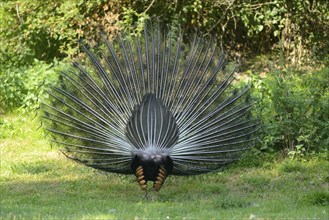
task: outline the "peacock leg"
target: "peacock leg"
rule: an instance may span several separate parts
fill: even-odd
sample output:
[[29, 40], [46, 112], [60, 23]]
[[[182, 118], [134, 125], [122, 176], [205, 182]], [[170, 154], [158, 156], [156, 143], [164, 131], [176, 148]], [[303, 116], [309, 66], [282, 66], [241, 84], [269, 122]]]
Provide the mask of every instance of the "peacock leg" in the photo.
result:
[[147, 181], [146, 181], [144, 176], [143, 174], [144, 172], [142, 166], [139, 166], [138, 168], [137, 166], [136, 173], [137, 180], [142, 190], [146, 192], [147, 188]]
[[164, 183], [165, 180], [167, 176], [167, 172], [165, 166], [163, 165], [161, 165], [159, 169], [159, 171], [155, 181], [154, 182], [153, 189], [154, 187], [155, 191], [159, 191]]

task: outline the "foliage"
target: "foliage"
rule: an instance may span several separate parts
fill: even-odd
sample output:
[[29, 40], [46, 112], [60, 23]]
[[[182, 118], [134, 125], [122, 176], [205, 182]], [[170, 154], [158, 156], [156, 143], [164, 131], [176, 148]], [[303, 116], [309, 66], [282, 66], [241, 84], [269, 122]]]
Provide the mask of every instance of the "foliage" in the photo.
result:
[[61, 59], [66, 56], [72, 56], [79, 52], [77, 45], [77, 39], [97, 39], [97, 35], [103, 30], [110, 35], [115, 33], [120, 26], [131, 31], [141, 31], [145, 20], [156, 17], [166, 24], [174, 26], [180, 25], [187, 33], [194, 32], [196, 28], [206, 34], [211, 34], [225, 45], [231, 56], [239, 58], [253, 54], [279, 52], [288, 63], [300, 64], [304, 61], [318, 56], [325, 58], [328, 54], [329, 2], [325, 0], [312, 1], [308, 0], [276, 0], [272, 1], [264, 0], [221, 0], [165, 1], [143, 0], [132, 1], [124, 0], [93, 0], [89, 1], [77, 0], [43, 1], [35, 0], [20, 0], [0, 3], [0, 28], [1, 50], [4, 55], [0, 57], [0, 65], [22, 66], [30, 63], [35, 59], [51, 62], [55, 57]]
[[308, 0], [298, 0], [294, 1], [286, 0], [273, 0], [275, 1], [261, 0], [252, 1], [246, 0], [209, 0], [203, 1], [199, 0], [187, 1], [156, 1], [150, 0], [144, 1], [141, 0], [137, 1], [122, 1], [124, 5], [120, 18], [123, 27], [130, 28], [136, 21], [139, 27], [141, 22], [150, 17], [158, 17], [166, 23], [173, 25], [179, 25], [188, 33], [193, 32], [197, 29], [202, 31], [205, 35], [210, 34], [221, 41], [231, 55], [238, 58], [242, 57], [246, 58], [249, 55], [263, 53], [279, 52], [287, 63], [297, 65], [305, 64], [305, 61], [311, 61], [312, 56], [320, 56], [322, 59], [327, 56], [329, 45], [328, 37], [329, 19], [329, 2], [325, 0], [314, 1]]
[[57, 65], [55, 60], [53, 64], [47, 64], [41, 61], [35, 60], [33, 65], [26, 67], [7, 69], [9, 70], [3, 70], [0, 75], [0, 81], [2, 82], [0, 85], [0, 111], [10, 111], [15, 109], [21, 107], [23, 111], [33, 111], [39, 107], [40, 100], [47, 97], [48, 95], [45, 90], [49, 86], [55, 83], [57, 74], [58, 68], [53, 68], [53, 65]]
[[263, 123], [264, 134], [262, 148], [270, 150], [283, 150], [290, 151], [289, 155], [294, 158], [303, 156], [305, 152], [318, 151], [328, 149], [329, 143], [329, 87], [329, 68], [324, 68], [317, 71], [300, 72], [292, 71], [275, 71], [268, 74], [263, 78], [258, 75], [253, 75], [253, 82], [255, 87], [254, 94], [258, 102], [256, 107]]
[[23, 100], [23, 96], [27, 93], [26, 88], [24, 84], [24, 75], [22, 69], [25, 69], [21, 67], [21, 68], [7, 70], [5, 73], [1, 73], [0, 78], [1, 83], [0, 86], [0, 113], [4, 111], [7, 111], [16, 108], [21, 105], [22, 105]]
[[77, 40], [87, 38], [96, 34], [103, 30], [109, 33], [115, 31], [114, 23], [117, 21], [117, 16], [112, 12], [111, 3], [101, 0], [86, 1], [78, 0], [42, 1], [36, 0], [23, 0], [19, 1], [9, 1], [4, 3], [0, 3], [0, 29], [1, 49], [4, 56], [0, 56], [0, 64], [8, 67], [15, 66], [17, 67], [29, 64], [35, 59], [51, 62], [55, 58], [61, 59], [67, 56], [74, 56], [78, 51]]

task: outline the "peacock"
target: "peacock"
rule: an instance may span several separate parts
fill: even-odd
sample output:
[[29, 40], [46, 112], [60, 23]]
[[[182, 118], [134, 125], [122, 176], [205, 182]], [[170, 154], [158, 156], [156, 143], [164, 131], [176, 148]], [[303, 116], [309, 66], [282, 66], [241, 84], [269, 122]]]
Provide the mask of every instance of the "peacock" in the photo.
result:
[[188, 42], [184, 43], [185, 36], [180, 28], [169, 28], [150, 21], [139, 34], [130, 34], [123, 31], [110, 41], [104, 33], [100, 34], [100, 43], [93, 47], [83, 43], [81, 47], [85, 56], [60, 73], [57, 84], [47, 90], [50, 99], [43, 104], [43, 119], [45, 126], [51, 137], [51, 142], [61, 147], [60, 151], [68, 158], [98, 170], [115, 173], [135, 175], [141, 189], [147, 192], [147, 182], [152, 181], [154, 190], [158, 192], [169, 175], [179, 175], [183, 176], [201, 174], [222, 169], [241, 158], [242, 153], [254, 146], [260, 121], [251, 114], [253, 103], [250, 98], [250, 85], [237, 88], [231, 83], [235, 78], [235, 68], [229, 68], [225, 59], [225, 54], [212, 37], [197, 33], [187, 36]]

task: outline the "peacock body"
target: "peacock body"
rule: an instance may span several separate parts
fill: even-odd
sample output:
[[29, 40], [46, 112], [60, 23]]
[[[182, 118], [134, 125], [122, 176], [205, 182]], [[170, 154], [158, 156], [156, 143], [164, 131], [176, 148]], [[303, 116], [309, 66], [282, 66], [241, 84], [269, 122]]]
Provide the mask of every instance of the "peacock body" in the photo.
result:
[[249, 113], [252, 106], [249, 96], [249, 87], [238, 90], [232, 88], [231, 84], [234, 79], [234, 71], [225, 71], [224, 55], [210, 37], [204, 37], [196, 34], [189, 44], [183, 44], [181, 31], [162, 30], [159, 24], [148, 24], [141, 36], [130, 36], [124, 33], [111, 42], [104, 38], [98, 47], [92, 48], [82, 45], [88, 59], [84, 64], [74, 63], [72, 69], [61, 72], [58, 85], [48, 91], [51, 97], [44, 105], [44, 118], [47, 130], [51, 132], [52, 142], [62, 146], [61, 151], [69, 158], [99, 170], [123, 174], [135, 174], [141, 189], [146, 190], [148, 181], [154, 181], [153, 188], [158, 192], [168, 175], [189, 175], [200, 174], [220, 169], [240, 158], [241, 153], [253, 146], [259, 122]]

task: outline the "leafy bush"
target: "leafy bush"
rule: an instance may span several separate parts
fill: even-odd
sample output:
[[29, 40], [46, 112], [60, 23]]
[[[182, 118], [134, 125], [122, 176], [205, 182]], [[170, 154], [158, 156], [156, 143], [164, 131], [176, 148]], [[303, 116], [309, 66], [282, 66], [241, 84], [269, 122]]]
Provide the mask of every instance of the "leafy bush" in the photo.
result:
[[124, 28], [130, 29], [136, 22], [138, 28], [142, 22], [150, 17], [158, 17], [166, 23], [173, 25], [179, 24], [187, 33], [194, 32], [196, 28], [206, 34], [210, 34], [221, 41], [230, 53], [231, 56], [248, 58], [252, 55], [271, 52], [280, 53], [287, 64], [302, 65], [304, 61], [310, 61], [311, 55], [317, 56], [322, 58], [328, 54], [329, 43], [328, 41], [329, 13], [329, 2], [325, 0], [316, 1], [304, 0], [278, 0], [272, 1], [256, 0], [252, 1], [246, 0], [239, 0], [235, 1], [227, 0], [221, 0], [203, 1], [199, 0], [187, 1], [160, 1], [144, 0], [130, 1], [124, 0], [122, 2], [123, 8], [117, 5], [120, 16], [120, 22]]
[[27, 91], [24, 82], [25, 78], [24, 71], [24, 67], [20, 67], [22, 68], [13, 69], [9, 69], [4, 72], [0, 72], [0, 83], [1, 81], [0, 88], [0, 113], [4, 111], [8, 111], [18, 107], [18, 106], [22, 105], [23, 101], [23, 98]]
[[109, 33], [115, 32], [117, 28], [115, 24], [118, 19], [118, 15], [116, 14], [111, 2], [100, 0], [83, 1], [78, 0], [45, 1], [33, 0], [21, 0], [17, 1], [6, 1], [0, 3], [0, 33], [1, 45], [0, 50], [3, 54], [0, 58], [0, 66], [4, 65], [8, 67], [17, 67], [29, 65], [36, 59], [50, 63], [55, 58], [62, 59], [68, 56], [72, 57], [78, 53], [79, 49], [77, 45], [79, 39], [91, 39], [103, 30]]
[[35, 60], [33, 65], [27, 67], [23, 67], [15, 69], [4, 70], [0, 71], [0, 81], [2, 82], [0, 85], [0, 111], [10, 111], [15, 109], [19, 107], [24, 111], [29, 111], [34, 110], [39, 107], [40, 99], [48, 97], [48, 95], [45, 90], [48, 86], [56, 82], [57, 76], [57, 67], [53, 68], [52, 64], [47, 64], [41, 61]]
[[195, 32], [195, 28], [206, 34], [214, 35], [216, 39], [220, 40], [233, 57], [249, 57], [254, 54], [263, 53], [280, 52], [288, 62], [300, 64], [304, 60], [308, 60], [313, 57], [317, 60], [319, 55], [322, 58], [328, 55], [329, 2], [325, 0], [314, 1], [306, 0], [279, 0], [271, 1], [257, 0], [253, 1], [247, 0], [239, 0], [235, 1], [225, 0], [203, 1], [199, 0], [187, 1], [167, 1], [139, 0], [135, 1], [121, 0], [92, 0], [88, 1], [74, 0], [48, 1], [30, 0], [21, 0], [17, 1], [7, 1], [0, 3], [0, 36], [2, 40], [0, 50], [4, 53], [0, 58], [0, 64], [16, 66], [28, 65], [34, 58], [48, 62], [52, 61], [55, 57], [59, 59], [77, 54], [79, 50], [77, 44], [77, 39], [95, 39], [97, 34], [103, 30], [110, 35], [116, 32], [120, 26], [131, 31], [141, 30], [145, 19], [157, 17], [166, 24], [175, 26], [180, 25], [186, 33]]
[[329, 144], [329, 86], [329, 68], [324, 68], [321, 70], [311, 72], [277, 71], [267, 74], [264, 79], [258, 75], [253, 75], [253, 80], [255, 88], [254, 95], [258, 103], [257, 110], [263, 122], [264, 135], [261, 149], [274, 150], [286, 150], [293, 157], [302, 157], [305, 152], [320, 151], [328, 148]]

